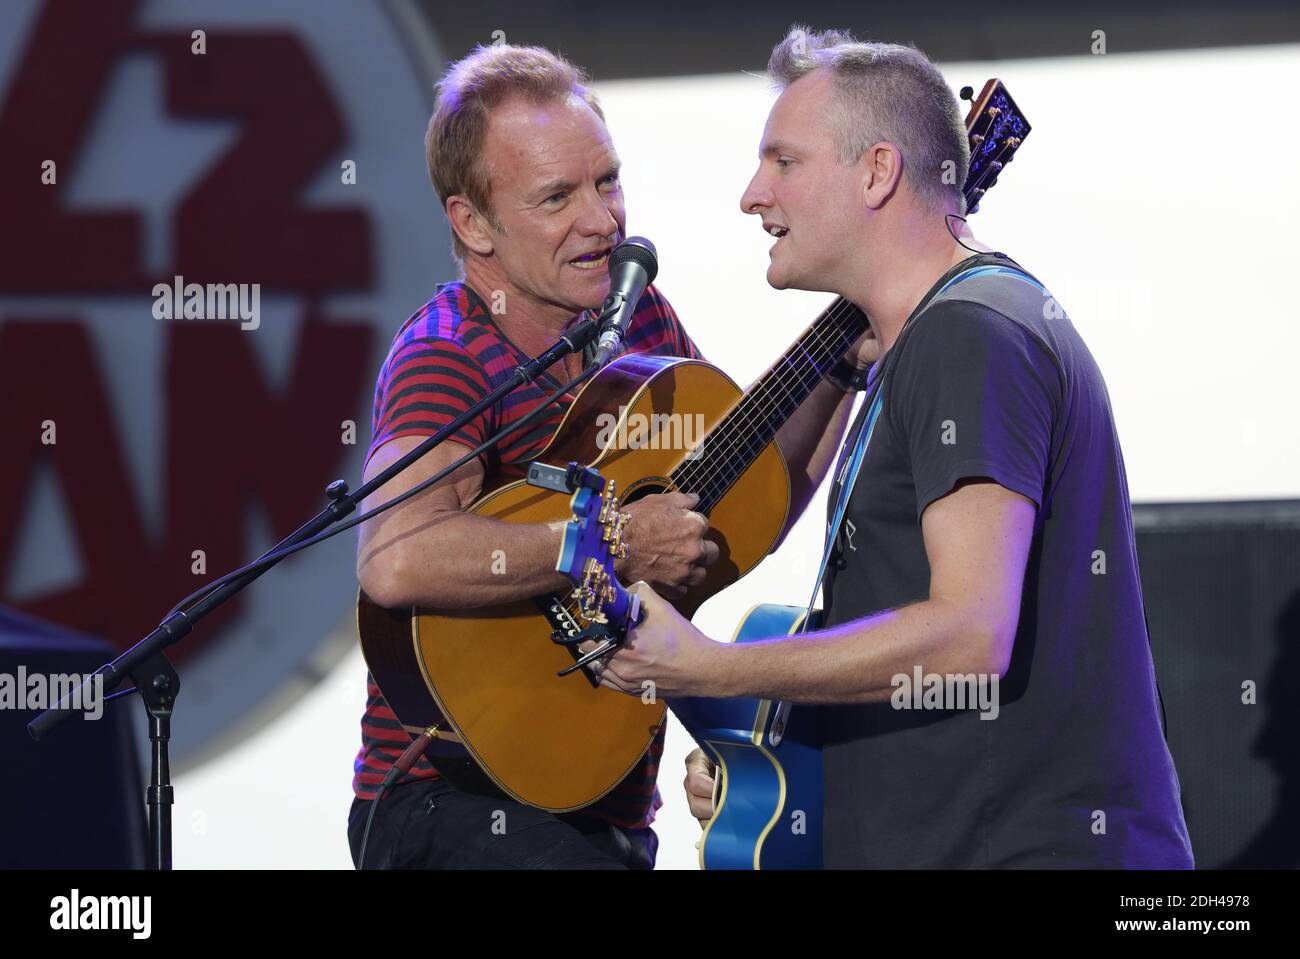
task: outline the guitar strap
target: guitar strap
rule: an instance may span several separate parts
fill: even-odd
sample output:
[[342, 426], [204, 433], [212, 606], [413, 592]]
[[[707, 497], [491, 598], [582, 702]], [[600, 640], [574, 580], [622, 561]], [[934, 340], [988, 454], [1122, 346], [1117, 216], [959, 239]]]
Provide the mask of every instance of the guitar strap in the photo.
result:
[[[805, 632], [809, 627], [836, 538], [844, 521], [846, 510], [877, 421], [883, 407], [884, 387], [893, 357], [887, 356], [878, 377], [868, 385], [867, 414], [855, 440], [851, 454], [845, 466], [835, 510], [828, 527], [825, 546], [810, 600], [798, 632]], [[978, 276], [993, 274], [1006, 274], [1029, 283], [1045, 293], [1041, 284], [1020, 270], [996, 264], [969, 268], [953, 277], [937, 291], [926, 305], [927, 310], [956, 284]], [[918, 321], [925, 311], [912, 318], [911, 323]]]
[[811, 597], [798, 632], [802, 633], [808, 629], [838, 531], [842, 525], [852, 489], [883, 405], [883, 389], [885, 374], [883, 368], [881, 374], [872, 386], [868, 401], [868, 413], [856, 440], [845, 470], [833, 518], [828, 525], [827, 537]]

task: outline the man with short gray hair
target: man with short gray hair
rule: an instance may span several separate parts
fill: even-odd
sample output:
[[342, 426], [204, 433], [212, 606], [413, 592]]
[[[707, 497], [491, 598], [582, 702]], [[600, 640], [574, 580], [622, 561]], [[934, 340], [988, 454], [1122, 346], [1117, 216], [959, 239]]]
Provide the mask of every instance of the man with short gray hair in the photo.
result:
[[[841, 452], [828, 506], [831, 545], [824, 582], [825, 627], [800, 635], [742, 644], [714, 643], [647, 587], [638, 587], [649, 615], [601, 672], [606, 685], [634, 694], [649, 680], [663, 696], [753, 697], [821, 706], [825, 779], [824, 863], [832, 867], [1192, 867], [1177, 777], [1165, 740], [1144, 617], [1124, 463], [1103, 377], [1083, 341], [1050, 293], [1020, 265], [976, 242], [962, 220], [968, 146], [954, 98], [936, 67], [915, 49], [796, 28], [773, 52], [769, 70], [781, 91], [761, 136], [759, 167], [740, 202], [774, 239], [766, 278], [773, 287], [833, 291], [860, 307], [872, 323], [856, 354], [864, 372], [843, 376], [845, 399], [826, 427], [837, 438], [854, 389], [868, 393]], [[999, 695], [993, 711], [896, 695], [900, 683], [918, 675], [938, 679], [975, 676]], [[701, 819], [712, 814], [712, 770], [697, 754], [686, 782], [692, 810]]]
[[833, 135], [836, 156], [841, 164], [852, 165], [877, 142], [887, 141], [895, 144], [908, 163], [903, 173], [919, 200], [928, 201], [937, 209], [965, 214], [962, 191], [969, 165], [968, 139], [958, 105], [938, 68], [918, 49], [893, 43], [856, 43], [851, 35], [833, 30], [811, 36], [798, 26], [772, 51], [767, 72], [779, 89], [785, 90], [799, 79], [823, 68], [834, 76], [835, 96], [830, 99], [826, 121]]

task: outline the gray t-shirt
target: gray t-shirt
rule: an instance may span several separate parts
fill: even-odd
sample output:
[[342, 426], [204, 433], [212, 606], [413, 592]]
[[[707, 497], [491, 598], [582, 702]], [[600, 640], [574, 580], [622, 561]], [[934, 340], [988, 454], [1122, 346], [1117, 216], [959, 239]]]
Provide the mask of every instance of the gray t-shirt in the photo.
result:
[[[969, 257], [934, 285], [872, 376], [883, 374], [883, 409], [862, 462], [825, 576], [828, 626], [927, 599], [930, 573], [919, 522], [924, 509], [966, 478], [987, 477], [1038, 505], [1010, 670], [998, 683], [996, 719], [980, 718], [989, 709], [899, 709], [892, 703], [824, 707], [826, 813], [824, 841], [828, 867], [1104, 867], [1191, 868], [1192, 856], [1180, 804], [1178, 780], [1164, 736], [1143, 607], [1125, 470], [1105, 384], [1093, 357], [1064, 313], [1039, 287], [1015, 275], [975, 275], [934, 296], [946, 282], [971, 267], [1015, 263], [998, 254]], [[929, 680], [924, 663], [908, 701], [917, 704]], [[843, 477], [843, 454], [829, 500], [833, 511]], [[846, 455], [864, 419], [861, 413], [845, 444]]]

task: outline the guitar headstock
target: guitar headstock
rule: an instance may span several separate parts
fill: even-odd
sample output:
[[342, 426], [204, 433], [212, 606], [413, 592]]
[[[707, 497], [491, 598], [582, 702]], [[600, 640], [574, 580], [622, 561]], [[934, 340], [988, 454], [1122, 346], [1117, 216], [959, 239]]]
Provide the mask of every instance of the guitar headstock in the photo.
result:
[[[622, 535], [629, 515], [619, 511], [620, 504], [613, 481], [607, 481], [595, 470], [571, 464], [566, 472], [546, 466], [564, 474], [568, 488], [577, 487], [570, 502], [572, 516], [564, 531], [556, 569], [574, 583], [574, 597], [578, 602], [581, 614], [588, 622], [607, 624], [622, 630], [634, 614], [631, 599], [617, 579], [614, 561], [627, 555], [627, 548]], [[540, 465], [534, 464], [529, 473]]]
[[976, 99], [969, 87], [962, 89], [962, 98], [972, 102], [965, 121], [969, 140], [970, 156], [969, 172], [963, 188], [968, 214], [976, 212], [983, 197], [997, 181], [999, 175], [1031, 131], [1031, 127], [1002, 82], [997, 77], [988, 80]]

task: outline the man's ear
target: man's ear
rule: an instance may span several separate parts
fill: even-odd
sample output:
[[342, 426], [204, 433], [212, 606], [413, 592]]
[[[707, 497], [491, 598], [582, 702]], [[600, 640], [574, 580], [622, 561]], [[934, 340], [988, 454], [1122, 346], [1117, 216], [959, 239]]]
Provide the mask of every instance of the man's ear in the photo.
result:
[[481, 256], [489, 256], [493, 251], [494, 245], [491, 231], [486, 219], [464, 195], [451, 195], [446, 201], [445, 210], [448, 221], [456, 235], [469, 250]]
[[870, 147], [859, 160], [859, 164], [862, 168], [862, 188], [864, 201], [869, 209], [878, 210], [895, 193], [902, 178], [903, 163], [900, 151], [891, 143], [883, 141]]

